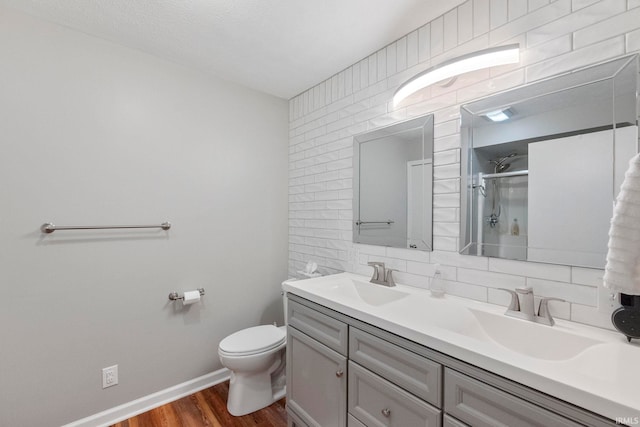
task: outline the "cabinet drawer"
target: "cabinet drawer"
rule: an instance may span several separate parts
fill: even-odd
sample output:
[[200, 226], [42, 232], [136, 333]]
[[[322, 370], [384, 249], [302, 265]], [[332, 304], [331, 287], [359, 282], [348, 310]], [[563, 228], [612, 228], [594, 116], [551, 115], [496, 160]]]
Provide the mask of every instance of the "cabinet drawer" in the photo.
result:
[[441, 427], [439, 410], [380, 377], [357, 364], [349, 361], [348, 401], [349, 413], [368, 427]]
[[443, 417], [443, 427], [471, 427], [461, 422], [447, 414], [446, 413]]
[[348, 329], [347, 324], [293, 301], [288, 300], [288, 325], [294, 327], [337, 352], [343, 355], [347, 355], [347, 345]]
[[396, 345], [355, 328], [351, 327], [349, 334], [349, 357], [361, 365], [439, 408], [441, 407], [442, 366], [419, 355]]
[[445, 396], [444, 401], [445, 411], [460, 420], [475, 427], [577, 427], [581, 425], [526, 401], [457, 372], [449, 369], [445, 369]]
[[363, 424], [350, 414], [348, 416], [348, 422], [347, 427], [367, 427]]

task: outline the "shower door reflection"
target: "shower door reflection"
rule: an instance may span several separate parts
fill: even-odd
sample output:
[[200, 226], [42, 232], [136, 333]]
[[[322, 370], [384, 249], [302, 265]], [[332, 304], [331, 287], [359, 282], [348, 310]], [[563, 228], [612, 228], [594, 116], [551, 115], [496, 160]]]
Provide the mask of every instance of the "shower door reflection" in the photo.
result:
[[499, 173], [481, 176], [484, 185], [481, 195], [477, 200], [480, 206], [479, 211], [483, 213], [479, 217], [478, 229], [481, 235], [479, 241], [483, 242], [482, 255], [509, 259], [526, 260], [527, 254], [528, 216], [527, 212], [528, 198], [528, 179], [527, 170], [515, 175], [509, 175], [503, 176]]

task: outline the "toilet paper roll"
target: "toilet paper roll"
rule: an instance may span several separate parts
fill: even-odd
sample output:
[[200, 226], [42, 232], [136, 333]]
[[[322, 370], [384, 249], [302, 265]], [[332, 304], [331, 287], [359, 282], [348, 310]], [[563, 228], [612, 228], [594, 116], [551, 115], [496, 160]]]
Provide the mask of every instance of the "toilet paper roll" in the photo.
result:
[[200, 292], [197, 290], [193, 290], [195, 291], [185, 291], [184, 293], [183, 304], [186, 305], [190, 305], [199, 302], [201, 298]]

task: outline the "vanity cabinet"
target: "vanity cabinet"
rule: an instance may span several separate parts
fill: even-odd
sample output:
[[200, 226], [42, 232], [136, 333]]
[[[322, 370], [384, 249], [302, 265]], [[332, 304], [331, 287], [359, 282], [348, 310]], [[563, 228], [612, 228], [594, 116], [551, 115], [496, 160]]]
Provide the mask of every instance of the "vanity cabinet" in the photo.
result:
[[603, 427], [616, 425], [613, 421], [454, 358], [407, 339], [297, 296], [289, 294], [288, 310], [289, 318], [287, 353], [287, 403], [290, 427], [564, 427]]

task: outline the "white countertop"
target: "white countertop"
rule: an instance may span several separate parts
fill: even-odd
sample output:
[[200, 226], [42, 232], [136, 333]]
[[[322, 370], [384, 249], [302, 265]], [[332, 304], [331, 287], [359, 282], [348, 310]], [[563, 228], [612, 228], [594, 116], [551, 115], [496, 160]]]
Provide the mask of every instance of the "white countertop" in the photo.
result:
[[[525, 337], [546, 336], [550, 333], [565, 337], [597, 342], [577, 354], [562, 355], [563, 345], [556, 347], [561, 355], [555, 358], [544, 358], [545, 346], [522, 346], [516, 352], [511, 345], [503, 346], [501, 340], [509, 340], [507, 332], [504, 337], [485, 333], [476, 318], [484, 313], [501, 323], [504, 307], [447, 295], [443, 298], [432, 298], [428, 290], [400, 285], [381, 292], [382, 297], [363, 299], [354, 291], [335, 284], [347, 281], [368, 282], [370, 278], [350, 273], [340, 274], [298, 281], [286, 281], [282, 284], [283, 290], [360, 320], [504, 377], [614, 420], [620, 417], [640, 417], [640, 344], [636, 341], [629, 344], [624, 336], [618, 333], [558, 319], [553, 331], [541, 329], [550, 327], [504, 316], [505, 324], [517, 322], [516, 328], [523, 327]], [[397, 292], [402, 298], [384, 300], [386, 295], [396, 295], [390, 292]], [[544, 357], [534, 357], [538, 348]], [[372, 287], [381, 286], [368, 283]]]

